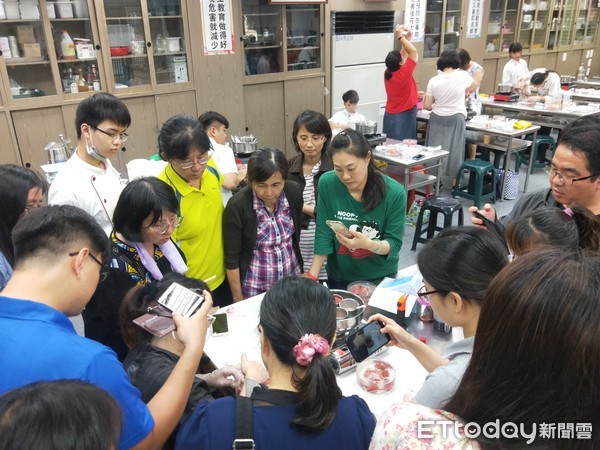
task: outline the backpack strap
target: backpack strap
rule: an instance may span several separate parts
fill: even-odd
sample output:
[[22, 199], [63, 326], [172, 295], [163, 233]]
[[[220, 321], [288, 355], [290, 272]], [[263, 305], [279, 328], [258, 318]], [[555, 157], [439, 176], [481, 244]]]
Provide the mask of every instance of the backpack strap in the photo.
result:
[[236, 399], [236, 434], [233, 443], [233, 450], [251, 450], [255, 448], [255, 445], [253, 437], [253, 403], [251, 398], [242, 396], [238, 396]]

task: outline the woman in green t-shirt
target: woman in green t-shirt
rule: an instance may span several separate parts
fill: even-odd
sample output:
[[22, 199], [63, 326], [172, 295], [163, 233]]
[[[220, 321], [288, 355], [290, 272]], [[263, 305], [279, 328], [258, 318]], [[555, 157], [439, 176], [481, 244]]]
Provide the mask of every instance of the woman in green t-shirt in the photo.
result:
[[[331, 142], [330, 151], [333, 161], [334, 171], [324, 174], [319, 181], [319, 200], [316, 217], [315, 254], [308, 276], [315, 279], [324, 263], [327, 262], [328, 286], [332, 288], [345, 289], [351, 281], [366, 280], [378, 283], [386, 276], [395, 276], [398, 269], [398, 254], [401, 247], [405, 223], [406, 195], [403, 186], [377, 170], [372, 161], [372, 154], [369, 144], [363, 135], [351, 129], [346, 129], [337, 135]], [[335, 232], [327, 226], [327, 221], [340, 221], [348, 228], [347, 232]]]

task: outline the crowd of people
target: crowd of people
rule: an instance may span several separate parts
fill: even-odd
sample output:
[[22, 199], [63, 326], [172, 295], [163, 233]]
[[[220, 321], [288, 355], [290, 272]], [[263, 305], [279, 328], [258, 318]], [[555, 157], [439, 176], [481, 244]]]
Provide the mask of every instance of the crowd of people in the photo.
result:
[[[595, 320], [600, 318], [600, 149], [600, 118], [580, 118], [564, 128], [549, 168], [550, 188], [522, 195], [509, 215], [500, 219], [489, 203], [479, 212], [498, 225], [491, 231], [473, 213], [471, 226], [446, 229], [428, 242], [417, 257], [424, 285], [417, 293], [443, 322], [463, 329], [464, 339], [453, 343], [440, 355], [385, 315], [373, 314], [368, 320], [380, 320], [393, 345], [409, 351], [428, 372], [422, 387], [407, 404], [400, 399], [377, 419], [360, 396], [343, 396], [327, 358], [336, 338], [336, 306], [330, 289], [346, 289], [351, 281], [366, 280], [376, 284], [397, 274], [406, 216], [405, 188], [376, 168], [367, 139], [347, 125], [356, 119], [357, 92], [349, 91], [344, 99], [347, 112], [329, 120], [320, 112], [305, 110], [294, 121], [292, 138], [297, 154], [288, 160], [279, 149], [263, 148], [254, 151], [246, 166], [238, 165], [226, 143], [227, 118], [212, 110], [199, 116], [177, 115], [166, 120], [158, 133], [159, 156], [168, 163], [159, 177], [141, 177], [123, 185], [110, 160], [126, 137], [131, 118], [124, 103], [110, 94], [98, 93], [80, 102], [76, 115], [78, 148], [50, 186], [47, 206], [41, 206], [48, 186], [30, 169], [0, 164], [0, 338], [6, 343], [0, 371], [0, 450], [18, 441], [28, 448], [72, 449], [79, 448], [231, 448], [241, 410], [253, 420], [252, 437], [263, 448], [451, 448], [523, 448], [527, 436], [472, 436], [460, 431], [500, 420], [530, 427], [543, 423], [590, 424], [589, 440], [568, 440], [568, 448], [597, 448], [600, 444], [600, 392], [594, 376], [600, 372], [600, 339]], [[423, 106], [433, 109], [428, 145], [464, 140], [467, 94], [475, 106], [483, 69], [464, 51], [443, 51], [437, 65], [441, 73], [429, 81]], [[213, 306], [226, 306], [263, 293], [259, 317], [261, 363], [242, 356], [239, 365], [199, 371]], [[416, 87], [412, 74], [418, 59], [409, 28], [398, 26], [395, 33], [404, 50], [388, 54], [384, 78], [388, 95], [383, 130], [416, 130]], [[174, 331], [158, 336], [133, 322], [144, 315], [162, 315], [157, 299], [176, 282], [206, 299], [189, 318], [173, 312]], [[417, 431], [417, 421], [448, 421], [461, 425], [450, 435], [433, 428], [426, 440]], [[563, 448], [566, 441], [560, 436], [535, 442], [534, 448]], [[69, 318], [83, 314], [86, 338], [77, 334]], [[236, 389], [250, 401], [223, 395], [222, 388]], [[517, 73], [522, 64], [515, 58], [509, 69]]]

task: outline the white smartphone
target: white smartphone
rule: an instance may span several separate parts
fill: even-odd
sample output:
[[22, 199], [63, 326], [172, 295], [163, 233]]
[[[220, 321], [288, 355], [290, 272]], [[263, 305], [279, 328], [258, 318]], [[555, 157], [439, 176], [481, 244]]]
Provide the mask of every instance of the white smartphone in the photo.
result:
[[347, 227], [340, 221], [332, 220], [326, 220], [326, 223], [334, 232], [338, 232], [344, 236], [350, 239], [354, 237], [353, 236], [349, 231]]
[[177, 283], [172, 283], [160, 297], [157, 302], [171, 311], [180, 313], [185, 317], [189, 317], [198, 310], [204, 301], [204, 297], [201, 295]]

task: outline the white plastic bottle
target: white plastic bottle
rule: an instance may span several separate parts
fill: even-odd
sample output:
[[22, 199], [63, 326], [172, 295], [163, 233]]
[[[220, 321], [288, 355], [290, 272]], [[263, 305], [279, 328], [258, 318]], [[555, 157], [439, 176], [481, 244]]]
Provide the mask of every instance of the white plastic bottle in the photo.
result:
[[70, 36], [65, 29], [62, 34], [61, 43], [61, 49], [62, 55], [64, 60], [71, 60], [76, 59], [75, 46], [73, 41]]
[[577, 81], [584, 81], [585, 75], [585, 70], [583, 65], [582, 63], [579, 67], [577, 77]]

